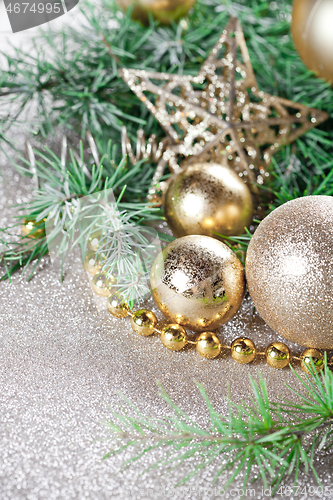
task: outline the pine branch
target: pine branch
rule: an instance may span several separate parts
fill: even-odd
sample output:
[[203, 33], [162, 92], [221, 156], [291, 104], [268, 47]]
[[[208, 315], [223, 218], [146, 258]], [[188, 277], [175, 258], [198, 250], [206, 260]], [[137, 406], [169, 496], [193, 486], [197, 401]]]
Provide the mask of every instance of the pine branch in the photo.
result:
[[[252, 405], [247, 403], [237, 405], [229, 400], [229, 412], [227, 416], [219, 415], [214, 409], [203, 387], [198, 385], [199, 390], [206, 404], [210, 420], [210, 427], [205, 427], [196, 423], [177, 406], [172, 401], [160, 384], [161, 397], [170, 405], [174, 416], [157, 419], [143, 414], [126, 398], [122, 396], [125, 403], [120, 414], [110, 409], [113, 418], [105, 422], [115, 439], [121, 439], [121, 446], [116, 446], [103, 457], [105, 459], [123, 452], [127, 448], [131, 449], [132, 457], [122, 464], [121, 470], [128, 467], [147, 453], [159, 448], [170, 448], [169, 452], [164, 454], [163, 458], [143, 472], [147, 472], [150, 468], [164, 468], [168, 470], [185, 462], [189, 469], [192, 457], [197, 457], [197, 465], [179, 484], [183, 484], [206, 466], [214, 461], [221, 461], [214, 478], [215, 482], [223, 472], [229, 472], [229, 478], [224, 487], [228, 486], [239, 476], [245, 473], [244, 487], [252, 480], [260, 477], [266, 487], [271, 486], [273, 495], [285, 477], [293, 475], [296, 482], [302, 465], [306, 472], [312, 471], [320, 485], [320, 480], [315, 470], [313, 461], [315, 453], [333, 447], [333, 373], [329, 370], [325, 356], [325, 368], [321, 375], [317, 374], [313, 366], [312, 373], [305, 376], [306, 381], [293, 370], [295, 376], [307, 391], [307, 397], [289, 387], [299, 397], [300, 403], [291, 403], [286, 400], [273, 403], [269, 399], [265, 382], [261, 377], [258, 384], [250, 377], [253, 394]], [[309, 414], [308, 418], [298, 419], [299, 414]], [[288, 414], [288, 419], [282, 416]]]

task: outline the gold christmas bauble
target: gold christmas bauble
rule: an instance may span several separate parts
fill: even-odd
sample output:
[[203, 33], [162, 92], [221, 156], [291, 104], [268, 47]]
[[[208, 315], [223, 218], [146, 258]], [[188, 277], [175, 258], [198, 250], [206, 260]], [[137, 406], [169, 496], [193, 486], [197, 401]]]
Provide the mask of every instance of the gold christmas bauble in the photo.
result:
[[292, 33], [295, 46], [300, 56], [307, 67], [321, 77], [329, 82], [333, 82], [333, 16], [333, 4], [332, 0], [295, 0], [293, 9], [292, 20]]
[[177, 324], [170, 324], [165, 326], [162, 330], [160, 339], [163, 345], [170, 350], [175, 351], [181, 350], [187, 343], [187, 337], [185, 329], [181, 325]]
[[233, 359], [242, 364], [246, 364], [251, 362], [255, 359], [256, 355], [256, 350], [255, 345], [252, 340], [245, 337], [241, 337], [234, 340], [231, 346], [231, 355]]
[[301, 345], [314, 348], [333, 349], [333, 196], [309, 196], [290, 201], [276, 209], [263, 220], [252, 237], [247, 253], [246, 264], [246, 276], [250, 295], [259, 314], [272, 329], [286, 338]]
[[273, 342], [266, 348], [265, 353], [267, 364], [272, 367], [278, 369], [284, 368], [286, 366], [290, 363], [290, 352], [288, 347], [284, 343], [278, 342]]
[[193, 234], [199, 234], [215, 237], [212, 231], [227, 236], [234, 236], [244, 233], [244, 229], [252, 222], [253, 214], [253, 205], [251, 193], [248, 187], [235, 172], [228, 167], [214, 163], [198, 163], [177, 174], [171, 181], [165, 195], [164, 204], [164, 212], [167, 222], [173, 233], [177, 237]]
[[245, 291], [245, 284], [243, 268], [239, 260], [229, 247], [220, 241], [206, 236], [190, 235], [178, 239], [169, 244], [157, 257], [152, 267], [150, 280], [152, 295], [157, 305], [164, 315], [171, 321], [197, 331], [203, 331], [216, 328], [230, 320], [237, 312], [241, 305]]
[[195, 0], [116, 0], [119, 7], [126, 11], [129, 7], [134, 6], [132, 15], [132, 19], [139, 20], [144, 24], [149, 24], [149, 13], [151, 13], [154, 19], [157, 20], [163, 24], [171, 24], [172, 21], [176, 21], [186, 15], [195, 2]]
[[145, 336], [149, 336], [153, 334], [155, 330], [157, 323], [157, 319], [155, 315], [152, 311], [146, 309], [142, 309], [133, 313], [131, 317], [131, 325], [134, 332], [140, 335]]
[[212, 359], [216, 357], [220, 354], [222, 346], [220, 341], [218, 337], [214, 333], [210, 332], [201, 333], [197, 339], [196, 348], [197, 352], [203, 357], [208, 359]]

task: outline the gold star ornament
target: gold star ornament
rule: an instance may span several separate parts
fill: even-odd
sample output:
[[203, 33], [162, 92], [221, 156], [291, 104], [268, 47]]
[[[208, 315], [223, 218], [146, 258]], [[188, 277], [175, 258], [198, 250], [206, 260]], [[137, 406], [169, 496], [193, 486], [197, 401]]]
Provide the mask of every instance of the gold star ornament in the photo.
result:
[[161, 73], [132, 69], [121, 69], [120, 74], [124, 80], [155, 117], [170, 138], [156, 171], [153, 182], [155, 186], [161, 176], [166, 165], [175, 173], [191, 164], [210, 161], [230, 166], [256, 192], [256, 184], [263, 184], [273, 154], [280, 148], [294, 141], [299, 137], [328, 118], [327, 113], [280, 97], [276, 97], [259, 90], [254, 74], [240, 23], [235, 17], [230, 19], [219, 40], [196, 76]]

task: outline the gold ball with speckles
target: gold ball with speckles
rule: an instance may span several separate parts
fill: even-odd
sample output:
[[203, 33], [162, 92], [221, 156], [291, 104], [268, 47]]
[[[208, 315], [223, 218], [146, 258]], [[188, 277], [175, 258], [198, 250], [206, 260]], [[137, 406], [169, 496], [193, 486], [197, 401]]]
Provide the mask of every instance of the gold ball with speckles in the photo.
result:
[[129, 308], [127, 303], [123, 298], [121, 294], [117, 292], [115, 292], [110, 295], [107, 302], [107, 308], [110, 313], [111, 314], [115, 317], [119, 318], [123, 318], [127, 316], [128, 314]]
[[119, 7], [126, 11], [129, 7], [134, 6], [132, 14], [132, 18], [136, 20], [140, 20], [143, 24], [148, 25], [149, 23], [149, 14], [151, 13], [154, 19], [166, 25], [186, 15], [195, 2], [195, 0], [116, 0]]
[[164, 204], [164, 212], [167, 222], [173, 233], [177, 237], [188, 235], [204, 235], [215, 237], [213, 231], [225, 236], [233, 236], [243, 234], [246, 227], [253, 221], [253, 204], [250, 190], [237, 174], [228, 167], [214, 163], [199, 163], [190, 166], [176, 175], [171, 181], [165, 195]]
[[277, 208], [263, 220], [253, 235], [247, 251], [246, 264], [246, 277], [250, 296], [259, 314], [268, 325], [279, 334], [293, 342], [307, 347], [327, 349], [333, 348], [333, 207], [333, 196], [308, 196], [290, 201]]
[[157, 257], [152, 267], [150, 280], [152, 295], [157, 305], [166, 318], [173, 323], [177, 323], [196, 331], [205, 331], [217, 328], [231, 319], [237, 312], [241, 305], [245, 292], [245, 282], [243, 268], [239, 260], [230, 248], [220, 241], [206, 236], [191, 235], [180, 238], [169, 244]]
[[255, 345], [252, 340], [244, 337], [241, 337], [235, 340], [234, 340], [231, 346], [231, 355], [233, 359], [242, 364], [246, 364], [251, 362], [255, 359], [256, 355], [256, 350]]
[[222, 346], [220, 341], [218, 337], [212, 332], [204, 332], [200, 334], [196, 340], [196, 349], [199, 354], [203, 357], [208, 359], [212, 359], [216, 357], [220, 354]]
[[288, 347], [284, 343], [278, 342], [273, 342], [266, 348], [265, 353], [267, 364], [272, 367], [276, 369], [280, 369], [286, 367], [290, 362], [290, 352]]
[[112, 276], [108, 278], [105, 273], [100, 273], [95, 275], [92, 281], [91, 285], [94, 292], [98, 295], [103, 297], [107, 297], [110, 295], [111, 291], [111, 287], [114, 283], [116, 279]]
[[333, 38], [332, 28], [333, 22], [333, 4], [332, 0], [322, 0], [318, 1], [312, 0], [294, 0], [292, 19], [292, 34], [295, 46], [300, 56], [307, 67], [321, 77], [329, 82], [333, 83], [333, 54], [332, 50]]
[[168, 349], [173, 351], [177, 351], [182, 349], [187, 343], [187, 337], [185, 329], [181, 325], [177, 324], [169, 324], [162, 329], [161, 336], [160, 338], [163, 345]]
[[321, 352], [316, 349], [306, 349], [302, 354], [300, 358], [301, 362], [301, 368], [304, 372], [309, 374], [311, 373], [313, 369], [311, 361], [312, 360], [316, 372], [319, 373], [324, 367], [324, 357]]
[[142, 309], [133, 313], [131, 317], [131, 325], [134, 332], [140, 335], [144, 336], [148, 336], [153, 334], [155, 330], [157, 323], [157, 319], [155, 315], [152, 311], [146, 309]]

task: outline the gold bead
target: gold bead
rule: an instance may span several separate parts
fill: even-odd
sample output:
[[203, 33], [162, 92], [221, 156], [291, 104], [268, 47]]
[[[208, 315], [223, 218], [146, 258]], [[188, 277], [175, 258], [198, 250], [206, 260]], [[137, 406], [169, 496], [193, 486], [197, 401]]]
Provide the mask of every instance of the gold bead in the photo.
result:
[[168, 25], [186, 15], [196, 0], [120, 0], [116, 0], [116, 2], [120, 8], [126, 11], [129, 7], [133, 7], [132, 14], [132, 19], [139, 20], [145, 25], [149, 25], [149, 14], [151, 14], [155, 20], [157, 20], [162, 24]]
[[312, 365], [311, 360], [312, 358], [316, 372], [319, 373], [324, 367], [324, 357], [320, 351], [316, 349], [310, 348], [311, 349], [306, 349], [302, 354], [300, 358], [301, 362], [301, 368], [304, 372], [309, 374], [312, 373]]
[[155, 315], [152, 311], [146, 309], [142, 309], [133, 313], [131, 317], [131, 325], [133, 330], [138, 334], [144, 336], [148, 336], [153, 334], [155, 330], [157, 323], [157, 319]]
[[102, 239], [103, 234], [101, 229], [100, 229], [91, 233], [91, 234], [88, 239], [88, 249], [92, 252], [97, 252], [100, 243], [101, 237]]
[[45, 236], [45, 226], [46, 218], [45, 218], [38, 222], [34, 219], [29, 218], [25, 218], [22, 224], [21, 228], [21, 232], [23, 236], [26, 236], [30, 238], [35, 239]]
[[197, 340], [196, 349], [199, 354], [205, 358], [210, 359], [217, 357], [220, 354], [222, 346], [220, 341], [218, 337], [214, 333], [210, 332], [203, 332], [198, 336]]
[[107, 308], [110, 313], [114, 316], [118, 318], [123, 318], [127, 316], [128, 314], [129, 308], [127, 303], [119, 293], [115, 292], [109, 296], [107, 303]]
[[290, 360], [290, 352], [288, 347], [284, 343], [278, 342], [274, 342], [266, 348], [265, 354], [268, 365], [274, 368], [278, 369], [283, 368], [289, 364]]
[[187, 337], [185, 329], [181, 325], [177, 324], [169, 324], [162, 329], [161, 336], [161, 341], [164, 346], [169, 349], [173, 351], [177, 351], [182, 349], [186, 345], [187, 341]]
[[100, 255], [93, 252], [89, 252], [85, 257], [84, 262], [84, 268], [85, 268], [87, 272], [94, 275], [100, 272], [103, 266]]
[[111, 287], [115, 281], [115, 279], [113, 276], [107, 277], [105, 273], [100, 273], [95, 275], [92, 281], [92, 288], [95, 293], [100, 296], [106, 297], [110, 295], [111, 291]]
[[256, 354], [256, 350], [255, 345], [252, 340], [245, 337], [241, 337], [234, 340], [231, 346], [231, 355], [236, 361], [240, 363], [245, 364], [252, 362], [255, 358]]

